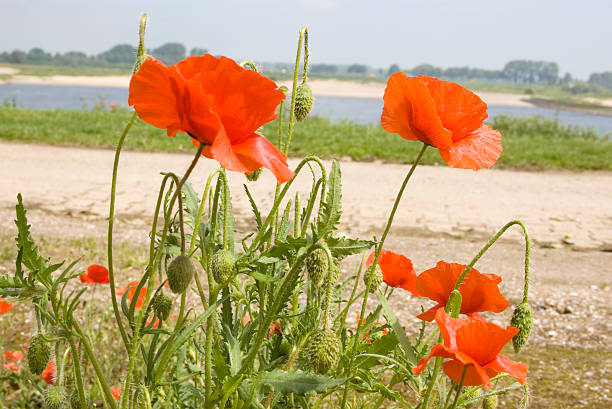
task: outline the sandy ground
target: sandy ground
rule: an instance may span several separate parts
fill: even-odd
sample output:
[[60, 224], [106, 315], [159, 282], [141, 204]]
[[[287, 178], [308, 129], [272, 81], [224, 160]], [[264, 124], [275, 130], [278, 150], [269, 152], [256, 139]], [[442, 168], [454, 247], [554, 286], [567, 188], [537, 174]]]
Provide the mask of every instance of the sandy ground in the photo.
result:
[[[20, 75], [14, 75], [11, 79], [4, 82], [27, 84], [82, 86], [119, 87], [128, 87], [130, 78], [126, 76], [63, 76], [59, 75], [43, 77]], [[385, 84], [379, 83], [366, 83], [334, 80], [310, 80], [309, 83], [315, 95], [360, 98], [383, 98]], [[507, 106], [534, 106], [525, 100], [525, 96], [516, 94], [479, 92], [479, 96], [490, 105]], [[15, 74], [15, 69], [0, 67], [0, 74]], [[293, 84], [289, 81], [281, 81], [278, 85], [286, 85], [290, 90]], [[4, 83], [0, 80], [0, 84]]]

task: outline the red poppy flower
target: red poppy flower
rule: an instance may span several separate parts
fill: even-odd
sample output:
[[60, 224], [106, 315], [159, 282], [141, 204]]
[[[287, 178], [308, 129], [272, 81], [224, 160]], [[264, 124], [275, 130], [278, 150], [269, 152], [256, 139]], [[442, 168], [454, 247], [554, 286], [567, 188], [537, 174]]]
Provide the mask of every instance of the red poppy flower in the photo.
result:
[[149, 57], [131, 78], [128, 104], [134, 107], [139, 117], [153, 126], [167, 130], [168, 136], [175, 136], [179, 131], [190, 135], [195, 145], [206, 144], [203, 153], [206, 157], [214, 159], [225, 169], [246, 174], [262, 167], [268, 168], [276, 177], [279, 183], [284, 183], [295, 175], [287, 166], [286, 156], [264, 137], [256, 133], [261, 126], [277, 117], [277, 107], [286, 96], [274, 82], [253, 71], [242, 68], [231, 59], [224, 57], [218, 58], [207, 55], [190, 57], [174, 65], [166, 66], [162, 62]]
[[41, 375], [42, 379], [49, 385], [51, 385], [55, 384], [56, 372], [55, 363], [52, 359], [51, 361], [49, 361], [46, 367], [43, 371]]
[[[362, 336], [362, 340], [365, 340], [369, 335], [372, 329], [376, 326], [382, 326], [381, 322], [375, 321], [372, 325], [370, 329]], [[388, 330], [387, 328], [383, 328], [381, 332], [383, 336], [388, 334]], [[364, 319], [362, 319], [361, 325], [364, 325], [366, 321], [365, 317]], [[372, 340], [368, 339], [367, 338], [366, 343], [370, 344]], [[359, 321], [360, 316], [358, 313], [357, 317], [357, 321]]]
[[498, 159], [502, 151], [501, 134], [482, 123], [488, 117], [486, 104], [474, 93], [454, 83], [426, 76], [409, 77], [402, 73], [395, 73], [389, 77], [384, 96], [384, 105], [381, 121], [382, 126], [387, 132], [399, 134], [404, 139], [421, 141], [438, 149], [443, 160], [451, 167], [476, 170], [492, 166]]
[[[404, 256], [382, 248], [378, 261], [380, 267], [383, 274], [383, 278], [386, 284], [392, 287], [397, 287], [402, 288], [410, 292], [416, 296], [418, 295], [415, 287], [416, 275], [413, 265], [410, 259]], [[374, 250], [369, 256], [366, 262], [366, 267], [372, 266], [375, 256]]]
[[12, 310], [13, 304], [9, 302], [2, 301], [2, 298], [0, 298], [0, 315], [10, 312]]
[[[459, 291], [462, 297], [462, 301], [460, 313], [471, 315], [485, 311], [500, 312], [506, 309], [509, 303], [499, 291], [498, 284], [503, 280], [499, 276], [492, 274], [483, 274], [475, 269], [471, 269], [459, 287]], [[437, 310], [445, 307], [459, 277], [466, 267], [465, 265], [439, 261], [435, 267], [420, 274], [416, 279], [416, 289], [419, 295], [430, 299], [439, 303], [427, 311], [416, 317], [426, 321], [432, 321]]]
[[445, 344], [436, 344], [428, 356], [422, 359], [413, 370], [416, 375], [420, 374], [425, 368], [430, 358], [435, 357], [450, 358], [443, 367], [446, 374], [455, 382], [460, 382], [464, 368], [468, 366], [463, 385], [470, 386], [484, 385], [485, 389], [490, 388], [492, 384], [490, 378], [502, 372], [511, 375], [521, 384], [525, 384], [528, 365], [514, 361], [504, 356], [499, 354], [502, 348], [519, 332], [519, 328], [511, 327], [503, 328], [483, 320], [469, 317], [466, 319], [452, 318], [441, 309], [436, 314], [436, 320]]
[[[131, 302], [136, 292], [137, 287], [140, 281], [131, 281], [123, 288], [116, 291], [116, 295], [123, 296], [127, 292], [127, 299]], [[146, 287], [142, 287], [138, 295], [135, 307], [136, 309], [140, 309], [142, 306], [146, 297], [147, 289]]]
[[269, 331], [269, 335], [270, 337], [276, 334], [281, 335], [282, 335], [282, 330], [280, 326], [280, 322], [278, 321], [276, 321], [270, 326]]
[[121, 396], [122, 390], [122, 386], [114, 387], [111, 386], [110, 389], [111, 393], [116, 400], [119, 401]]
[[3, 365], [3, 366], [5, 369], [13, 371], [18, 371], [19, 369], [19, 365], [14, 362], [8, 362]]
[[80, 280], [85, 283], [89, 285], [98, 283], [101, 284], [109, 284], [109, 272], [106, 267], [99, 265], [90, 265], [87, 270], [87, 272], [80, 275]]
[[3, 358], [7, 360], [20, 361], [24, 358], [24, 354], [20, 351], [8, 351], [8, 350], [3, 353]]
[[[157, 317], [154, 323], [151, 327], [151, 329], [159, 328], [158, 327], [160, 322], [158, 318]], [[152, 322], [152, 318], [148, 318], [146, 322], [146, 326], [148, 327], [151, 323]]]

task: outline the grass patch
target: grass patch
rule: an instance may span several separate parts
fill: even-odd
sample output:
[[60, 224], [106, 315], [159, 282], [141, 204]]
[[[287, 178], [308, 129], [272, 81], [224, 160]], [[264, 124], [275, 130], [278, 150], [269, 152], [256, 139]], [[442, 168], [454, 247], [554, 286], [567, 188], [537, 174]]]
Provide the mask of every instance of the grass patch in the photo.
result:
[[40, 65], [20, 64], [2, 64], [0, 66], [19, 70], [15, 75], [26, 75], [42, 77], [57, 75], [80, 76], [111, 76], [118, 75], [129, 76], [131, 73], [131, 68], [105, 67], [81, 66]]
[[[499, 116], [489, 123], [492, 127], [501, 131], [503, 136], [504, 150], [496, 167], [530, 169], [612, 170], [612, 139], [600, 136], [592, 129], [564, 125], [553, 119], [533, 117], [529, 118], [514, 118]], [[73, 145], [112, 148], [130, 115], [129, 111], [122, 109], [107, 111], [45, 110], [6, 108], [0, 108], [0, 138], [7, 140], [48, 143], [58, 145]], [[290, 155], [300, 157], [313, 154], [323, 157], [348, 157], [358, 161], [382, 160], [400, 163], [409, 163], [417, 154], [421, 144], [406, 141], [396, 135], [387, 133], [378, 125], [360, 125], [348, 121], [332, 122], [323, 118], [313, 117], [297, 125], [292, 140]], [[159, 151], [180, 152], [193, 150], [189, 137], [168, 138], [164, 132], [141, 121], [137, 121], [125, 143], [126, 148], [141, 151]], [[428, 149], [423, 160], [424, 164], [444, 164], [436, 149]], [[274, 143], [277, 139], [277, 127], [275, 122], [264, 126], [264, 132]]]

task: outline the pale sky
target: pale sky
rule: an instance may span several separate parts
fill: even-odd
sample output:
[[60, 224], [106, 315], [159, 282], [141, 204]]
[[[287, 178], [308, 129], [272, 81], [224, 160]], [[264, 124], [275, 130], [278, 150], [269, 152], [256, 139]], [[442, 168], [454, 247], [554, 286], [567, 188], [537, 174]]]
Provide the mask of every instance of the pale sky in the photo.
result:
[[91, 54], [101, 52], [119, 43], [135, 43], [139, 13], [149, 13], [150, 22], [147, 34], [147, 47], [154, 47], [170, 41], [182, 42], [189, 49], [193, 47], [208, 48], [211, 52], [241, 59], [276, 62], [291, 62], [295, 57], [298, 30], [303, 24], [309, 27], [311, 42], [311, 62], [342, 64], [361, 63], [384, 68], [395, 63], [406, 69], [425, 62], [441, 67], [460, 66], [500, 69], [510, 59], [535, 59], [558, 62], [561, 71], [586, 79], [591, 72], [612, 71], [612, 2], [603, 0], [427, 0], [413, 1], [403, 0], [69, 0], [0, 0], [0, 51], [38, 47], [54, 52], [81, 51]]

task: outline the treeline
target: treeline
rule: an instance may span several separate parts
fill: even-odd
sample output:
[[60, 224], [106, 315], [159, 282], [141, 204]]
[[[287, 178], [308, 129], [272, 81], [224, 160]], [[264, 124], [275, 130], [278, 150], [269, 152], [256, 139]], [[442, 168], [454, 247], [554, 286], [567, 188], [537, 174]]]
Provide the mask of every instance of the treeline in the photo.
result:
[[[0, 53], [0, 63], [47, 65], [72, 66], [89, 66], [118, 67], [122, 68], [132, 66], [134, 63], [136, 52], [136, 48], [129, 44], [119, 44], [104, 52], [94, 55], [88, 55], [82, 52], [76, 51], [71, 51], [63, 53], [49, 53], [40, 48], [33, 48], [27, 52], [20, 50], [16, 50]], [[179, 43], [170, 42], [148, 51], [150, 54], [168, 64], [174, 64], [183, 59], [188, 55], [202, 55], [208, 51], [203, 48], [192, 48], [188, 54], [185, 46]]]

